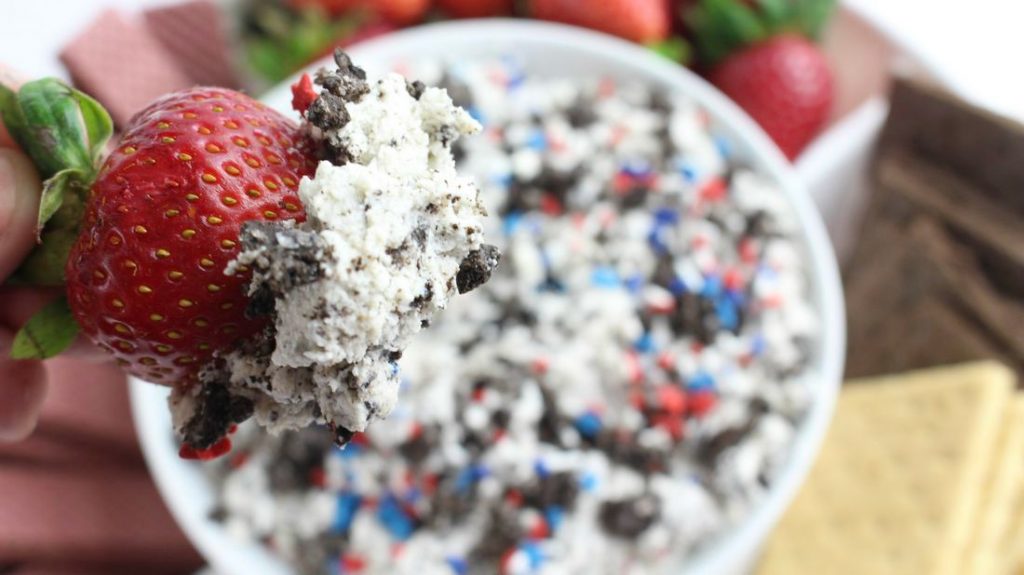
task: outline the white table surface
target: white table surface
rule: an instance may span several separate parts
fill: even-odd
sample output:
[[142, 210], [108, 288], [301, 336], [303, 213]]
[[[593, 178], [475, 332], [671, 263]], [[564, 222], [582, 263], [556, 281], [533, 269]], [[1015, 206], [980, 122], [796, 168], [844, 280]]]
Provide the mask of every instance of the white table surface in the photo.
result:
[[[1020, 0], [843, 0], [847, 5], [867, 18], [923, 61], [949, 85], [969, 99], [1007, 115], [1024, 120], [1024, 74], [1020, 73], [1019, 57], [1024, 53], [1024, 35], [1019, 28], [1024, 19], [1024, 3]], [[173, 0], [0, 0], [0, 61], [31, 77], [47, 75], [67, 77], [56, 56], [63, 44], [106, 7], [118, 7], [129, 11], [148, 6], [175, 3]]]

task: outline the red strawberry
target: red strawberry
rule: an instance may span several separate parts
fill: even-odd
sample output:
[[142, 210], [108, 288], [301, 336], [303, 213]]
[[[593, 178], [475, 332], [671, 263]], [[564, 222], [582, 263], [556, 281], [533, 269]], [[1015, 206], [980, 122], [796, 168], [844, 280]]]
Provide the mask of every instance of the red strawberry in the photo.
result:
[[437, 5], [452, 17], [459, 18], [470, 18], [491, 17], [511, 14], [513, 6], [513, 0], [437, 0]]
[[398, 25], [410, 25], [421, 21], [430, 6], [431, 0], [370, 0], [369, 5], [379, 14], [388, 21]]
[[728, 57], [711, 72], [710, 80], [757, 121], [791, 160], [809, 143], [828, 118], [833, 96], [832, 76], [826, 60], [814, 44], [799, 36], [783, 35], [751, 46]]
[[531, 4], [531, 13], [535, 18], [571, 24], [601, 31], [634, 41], [644, 43], [660, 41], [667, 37], [671, 25], [670, 9], [666, 0], [602, 0], [598, 2], [587, 0], [533, 0]]
[[67, 261], [66, 277], [69, 305], [83, 332], [114, 355], [132, 373], [150, 381], [171, 384], [188, 380], [213, 352], [260, 329], [262, 322], [246, 318], [245, 273], [224, 276], [225, 265], [236, 255], [240, 226], [246, 220], [304, 219], [304, 213], [296, 194], [299, 178], [312, 172], [312, 162], [299, 148], [297, 127], [278, 113], [244, 95], [219, 88], [196, 88], [164, 96], [136, 116], [102, 167], [91, 189], [80, 234]]

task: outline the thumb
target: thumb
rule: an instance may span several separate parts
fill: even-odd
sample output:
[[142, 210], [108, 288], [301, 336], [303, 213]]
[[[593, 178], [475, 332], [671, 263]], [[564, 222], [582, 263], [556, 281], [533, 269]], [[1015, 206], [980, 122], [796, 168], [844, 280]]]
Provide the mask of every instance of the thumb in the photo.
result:
[[35, 231], [41, 186], [39, 177], [31, 161], [19, 151], [8, 148], [0, 148], [0, 283], [13, 272], [33, 247], [35, 242]]

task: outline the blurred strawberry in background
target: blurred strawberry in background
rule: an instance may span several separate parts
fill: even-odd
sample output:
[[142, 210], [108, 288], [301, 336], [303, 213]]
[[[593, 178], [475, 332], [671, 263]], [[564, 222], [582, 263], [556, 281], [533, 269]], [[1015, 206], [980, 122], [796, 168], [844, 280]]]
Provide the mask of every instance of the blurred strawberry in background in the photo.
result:
[[697, 49], [699, 65], [710, 81], [743, 108], [767, 132], [788, 158], [794, 159], [823, 127], [828, 119], [833, 99], [833, 75], [825, 58], [815, 42], [834, 9], [834, 0], [700, 0], [696, 2], [682, 2], [680, 8], [685, 26]]
[[529, 4], [529, 15], [538, 19], [566, 23], [601, 31], [640, 43], [648, 43], [662, 41], [668, 36], [671, 24], [671, 14], [669, 4], [666, 0], [604, 0], [596, 2], [589, 0], [532, 0]]
[[833, 74], [815, 41], [834, 10], [834, 0], [249, 0], [243, 4], [243, 39], [250, 66], [267, 86], [280, 82], [300, 68], [339, 47], [343, 47], [404, 27], [447, 18], [525, 17], [585, 27], [643, 44], [672, 61], [695, 69], [735, 101], [762, 126], [789, 159], [794, 159], [824, 126], [833, 106]]
[[514, 0], [436, 0], [436, 4], [447, 15], [456, 18], [477, 18], [486, 17], [505, 16], [513, 14]]

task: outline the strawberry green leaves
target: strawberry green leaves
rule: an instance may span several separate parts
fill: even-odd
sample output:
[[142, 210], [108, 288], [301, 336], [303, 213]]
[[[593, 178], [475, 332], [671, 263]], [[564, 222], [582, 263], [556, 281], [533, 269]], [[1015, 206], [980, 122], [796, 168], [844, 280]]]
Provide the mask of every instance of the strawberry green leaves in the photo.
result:
[[56, 79], [46, 78], [24, 84], [17, 92], [0, 84], [0, 117], [13, 137], [32, 160], [44, 181], [37, 220], [37, 238], [39, 244], [9, 281], [15, 283], [38, 285], [60, 285], [63, 281], [63, 270], [67, 255], [77, 231], [88, 190], [95, 176], [107, 142], [111, 136], [113, 129], [110, 117], [100, 104], [90, 97]]
[[[22, 150], [30, 157], [43, 180], [36, 228], [37, 245], [7, 282], [14, 284], [56, 286], [64, 283], [64, 270], [68, 255], [76, 238], [89, 189], [98, 171], [105, 147], [112, 134], [113, 128], [110, 116], [94, 99], [56, 79], [44, 78], [26, 84], [16, 91], [0, 83], [0, 118]], [[60, 353], [73, 341], [78, 328], [63, 298], [48, 306], [34, 316], [16, 335], [11, 354], [16, 359], [43, 359]]]
[[18, 333], [12, 343], [11, 357], [16, 360], [35, 359], [44, 359], [55, 356], [69, 347], [76, 338], [79, 328], [72, 315], [66, 298], [62, 297], [42, 308]]
[[75, 169], [92, 176], [103, 148], [112, 133], [112, 124], [109, 116], [95, 100], [53, 78], [45, 78], [25, 84], [17, 93], [4, 86], [0, 86], [0, 115], [11, 134], [23, 149], [32, 159], [43, 178], [49, 178], [66, 169]]
[[694, 32], [694, 41], [704, 65], [710, 67], [732, 54], [745, 47], [785, 33], [794, 33], [810, 39], [818, 38], [824, 25], [833, 11], [836, 0], [701, 0], [684, 14], [685, 21]]

